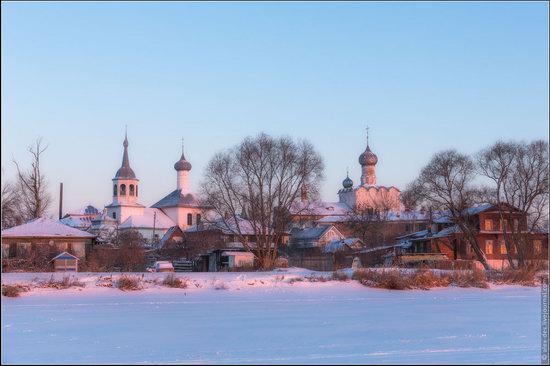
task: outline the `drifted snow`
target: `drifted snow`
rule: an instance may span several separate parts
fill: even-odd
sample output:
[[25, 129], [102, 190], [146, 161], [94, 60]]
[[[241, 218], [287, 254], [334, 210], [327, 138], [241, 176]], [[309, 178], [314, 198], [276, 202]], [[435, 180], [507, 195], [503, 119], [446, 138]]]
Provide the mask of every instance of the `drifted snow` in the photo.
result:
[[[449, 288], [426, 291], [394, 291], [366, 288], [355, 281], [341, 282], [289, 282], [290, 278], [331, 274], [294, 269], [263, 273], [179, 273], [175, 275], [190, 279], [189, 289], [171, 289], [154, 285], [139, 292], [123, 292], [118, 289], [95, 287], [99, 274], [78, 273], [78, 277], [87, 284], [87, 288], [63, 290], [42, 289], [23, 294], [20, 298], [2, 298], [2, 363], [201, 363], [216, 364], [257, 363], [284, 364], [431, 363], [538, 363], [540, 358], [540, 289], [515, 286], [497, 286], [489, 290]], [[35, 278], [48, 279], [52, 274], [3, 274], [2, 283], [28, 282]], [[165, 273], [144, 274], [145, 279], [164, 279]]]

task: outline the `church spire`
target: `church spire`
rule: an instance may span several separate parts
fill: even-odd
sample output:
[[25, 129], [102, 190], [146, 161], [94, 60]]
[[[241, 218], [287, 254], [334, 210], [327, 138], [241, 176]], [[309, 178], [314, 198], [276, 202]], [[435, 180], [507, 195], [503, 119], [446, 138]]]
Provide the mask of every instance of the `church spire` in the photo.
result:
[[127, 127], [125, 133], [125, 138], [123, 142], [123, 145], [124, 149], [122, 162], [121, 167], [117, 172], [115, 176], [115, 178], [131, 179], [135, 179], [136, 178], [135, 174], [131, 168], [129, 162], [128, 147], [129, 145], [127, 137]]

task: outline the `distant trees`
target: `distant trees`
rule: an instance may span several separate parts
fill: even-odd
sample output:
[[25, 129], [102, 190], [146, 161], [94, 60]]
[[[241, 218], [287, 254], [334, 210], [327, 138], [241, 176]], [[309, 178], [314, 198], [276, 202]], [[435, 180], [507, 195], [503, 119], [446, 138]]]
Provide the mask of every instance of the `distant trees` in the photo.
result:
[[15, 158], [13, 161], [17, 170], [17, 190], [19, 198], [19, 214], [23, 217], [25, 221], [43, 216], [48, 209], [51, 203], [51, 197], [47, 190], [47, 183], [44, 175], [41, 169], [41, 156], [47, 148], [42, 142], [42, 138], [38, 138], [34, 143], [26, 148], [32, 157], [31, 166], [29, 170], [23, 172]]
[[[254, 253], [258, 260], [261, 268], [271, 268], [274, 264], [277, 254], [277, 244], [288, 220], [288, 215], [285, 214], [300, 197], [301, 188], [306, 185], [309, 192], [315, 192], [323, 175], [323, 160], [308, 141], [295, 141], [288, 137], [274, 138], [262, 132], [259, 136], [247, 138], [237, 146], [229, 150], [218, 153], [213, 157], [207, 167], [202, 188], [202, 192], [207, 202], [220, 217], [233, 219], [236, 225], [234, 234], [242, 241], [246, 248]], [[256, 242], [252, 245], [246, 242], [240, 226], [239, 216], [246, 217], [252, 226]]]

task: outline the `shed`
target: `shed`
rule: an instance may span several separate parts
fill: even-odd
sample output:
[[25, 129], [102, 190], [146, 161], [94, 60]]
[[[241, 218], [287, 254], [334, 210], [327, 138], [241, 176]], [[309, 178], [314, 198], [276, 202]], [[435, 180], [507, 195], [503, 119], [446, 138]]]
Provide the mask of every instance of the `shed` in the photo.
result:
[[78, 264], [79, 258], [67, 252], [63, 252], [53, 258], [50, 262], [54, 261], [54, 272], [78, 272]]
[[227, 256], [227, 264], [228, 268], [243, 267], [249, 266], [253, 266], [254, 262], [254, 254], [250, 252], [234, 251], [223, 251], [222, 254], [222, 258]]

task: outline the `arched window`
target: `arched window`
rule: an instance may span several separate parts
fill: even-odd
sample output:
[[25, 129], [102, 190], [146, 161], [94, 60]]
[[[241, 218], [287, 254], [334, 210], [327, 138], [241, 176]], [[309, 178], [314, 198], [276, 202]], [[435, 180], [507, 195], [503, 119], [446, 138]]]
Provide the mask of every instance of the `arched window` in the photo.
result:
[[113, 196], [115, 196], [116, 198], [117, 194], [117, 186], [116, 183], [113, 187]]
[[135, 188], [135, 195], [137, 198], [138, 194], [138, 185], [136, 185]]
[[114, 212], [112, 213], [113, 219], [116, 219], [116, 212]]
[[192, 215], [190, 212], [187, 216], [187, 223], [188, 225], [192, 225]]
[[199, 225], [201, 221], [201, 216], [202, 215], [198, 214], [196, 216], [196, 225]]
[[130, 196], [134, 196], [134, 186], [132, 183], [129, 187], [129, 194]]
[[120, 187], [120, 194], [121, 196], [125, 196], [126, 194], [126, 186], [125, 184], [121, 184]]

